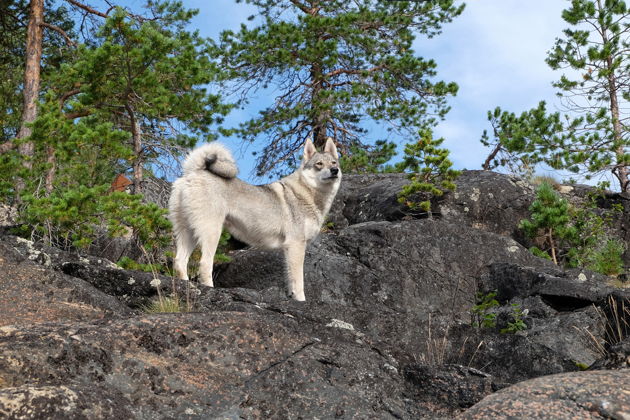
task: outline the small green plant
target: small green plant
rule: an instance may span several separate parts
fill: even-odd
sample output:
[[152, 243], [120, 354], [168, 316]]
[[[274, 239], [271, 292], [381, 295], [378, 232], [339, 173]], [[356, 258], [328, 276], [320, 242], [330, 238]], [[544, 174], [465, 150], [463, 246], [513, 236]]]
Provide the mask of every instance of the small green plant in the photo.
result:
[[506, 333], [513, 334], [519, 331], [526, 330], [527, 326], [523, 320], [523, 317], [527, 315], [527, 310], [523, 311], [520, 305], [516, 303], [511, 304], [512, 309], [511, 314], [512, 321], [508, 322], [507, 327], [500, 330], [500, 333], [504, 334]]
[[446, 190], [455, 190], [456, 186], [453, 182], [462, 172], [452, 169], [452, 162], [448, 158], [449, 150], [439, 147], [445, 139], [434, 139], [431, 130], [420, 130], [418, 142], [410, 143], [405, 146], [403, 161], [394, 166], [397, 172], [409, 172], [408, 177], [411, 181], [410, 184], [406, 185], [398, 195], [398, 200], [401, 204], [405, 204], [413, 210], [419, 210], [429, 212], [432, 204], [428, 200], [417, 202], [410, 197], [414, 194], [420, 192], [425, 192], [440, 198]]
[[476, 304], [471, 308], [473, 327], [478, 328], [496, 328], [496, 320], [497, 314], [491, 309], [498, 307], [499, 303], [495, 298], [497, 294], [496, 292], [490, 292], [486, 294], [477, 291], [476, 298]]
[[230, 233], [226, 230], [223, 230], [221, 235], [217, 249], [214, 258], [214, 262], [217, 263], [230, 262], [231, 258], [226, 254], [227, 250], [227, 246], [231, 237]]
[[622, 256], [626, 248], [623, 242], [616, 239], [609, 239], [602, 248], [595, 253], [592, 258], [587, 267], [602, 274], [615, 277], [624, 273], [624, 262]]
[[569, 206], [567, 201], [563, 199], [557, 194], [549, 183], [543, 182], [538, 188], [536, 192], [536, 198], [529, 208], [531, 215], [531, 220], [527, 219], [520, 222], [520, 228], [524, 230], [529, 237], [538, 238], [542, 248], [536, 247], [532, 247], [531, 251], [536, 255], [541, 256], [545, 256], [558, 265], [563, 244], [568, 238], [576, 235], [575, 228], [570, 225]]
[[575, 366], [581, 371], [585, 371], [588, 370], [589, 366], [587, 364], [576, 361], [574, 361]]

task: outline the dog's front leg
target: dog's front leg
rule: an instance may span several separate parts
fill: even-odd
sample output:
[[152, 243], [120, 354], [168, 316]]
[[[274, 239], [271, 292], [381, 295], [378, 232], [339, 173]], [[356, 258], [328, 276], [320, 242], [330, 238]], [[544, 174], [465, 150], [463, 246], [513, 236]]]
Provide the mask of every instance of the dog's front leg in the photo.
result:
[[302, 241], [296, 241], [288, 244], [284, 247], [284, 251], [287, 269], [288, 279], [287, 281], [289, 294], [292, 298], [298, 301], [305, 301], [303, 274], [303, 269], [306, 246], [306, 242]]

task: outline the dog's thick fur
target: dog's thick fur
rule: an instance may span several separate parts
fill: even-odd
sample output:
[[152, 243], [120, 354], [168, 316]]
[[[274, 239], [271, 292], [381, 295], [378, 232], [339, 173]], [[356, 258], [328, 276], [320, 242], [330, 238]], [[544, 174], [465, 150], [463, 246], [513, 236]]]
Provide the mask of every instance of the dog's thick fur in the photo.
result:
[[236, 164], [229, 151], [219, 143], [211, 143], [198, 148], [191, 152], [183, 165], [184, 175], [174, 182], [169, 204], [169, 217], [173, 224], [176, 241], [176, 253], [174, 267], [180, 279], [188, 279], [187, 266], [191, 254], [197, 245], [201, 246], [200, 280], [203, 285], [213, 286], [212, 272], [213, 260], [223, 227], [238, 239], [250, 245], [265, 248], [282, 248], [285, 255], [288, 278], [288, 290], [291, 297], [304, 302], [303, 267], [306, 246], [319, 232], [340, 185], [341, 173], [339, 169], [337, 148], [329, 137], [323, 152], [318, 153], [310, 139], [305, 142], [302, 164], [296, 172], [271, 184], [256, 186], [251, 185], [236, 178], [238, 171]]

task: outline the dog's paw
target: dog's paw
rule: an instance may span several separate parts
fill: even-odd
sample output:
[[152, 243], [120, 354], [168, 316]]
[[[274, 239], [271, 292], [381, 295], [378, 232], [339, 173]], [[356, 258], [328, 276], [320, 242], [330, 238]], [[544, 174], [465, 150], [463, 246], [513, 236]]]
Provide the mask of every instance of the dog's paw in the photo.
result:
[[302, 302], [306, 300], [305, 295], [302, 291], [301, 293], [292, 293], [291, 296], [292, 299], [297, 301], [301, 301]]

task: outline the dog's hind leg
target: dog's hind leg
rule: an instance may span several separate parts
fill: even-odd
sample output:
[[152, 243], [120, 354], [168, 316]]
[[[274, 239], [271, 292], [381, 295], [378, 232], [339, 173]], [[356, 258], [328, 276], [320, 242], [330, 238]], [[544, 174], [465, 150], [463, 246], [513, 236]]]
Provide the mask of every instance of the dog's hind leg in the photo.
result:
[[223, 224], [221, 220], [218, 224], [215, 219], [214, 223], [208, 223], [198, 232], [203, 234], [203, 236], [199, 235], [199, 244], [200, 242], [202, 256], [200, 262], [200, 283], [213, 288], [213, 265], [214, 257], [222, 231]]
[[306, 243], [302, 241], [296, 241], [284, 246], [284, 251], [288, 275], [287, 284], [290, 297], [298, 301], [305, 301], [303, 274], [304, 259], [305, 255]]
[[179, 278], [186, 280], [189, 280], [187, 267], [189, 259], [196, 245], [192, 232], [189, 230], [184, 228], [176, 232], [176, 255], [174, 261], [174, 269]]

